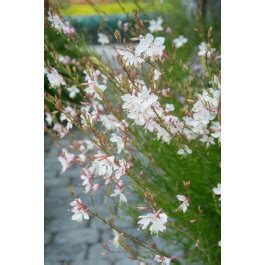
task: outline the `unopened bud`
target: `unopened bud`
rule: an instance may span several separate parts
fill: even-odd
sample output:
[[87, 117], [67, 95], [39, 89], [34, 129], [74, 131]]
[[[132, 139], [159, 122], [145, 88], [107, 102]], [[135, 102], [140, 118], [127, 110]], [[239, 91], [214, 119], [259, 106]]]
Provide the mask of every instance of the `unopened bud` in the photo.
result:
[[121, 41], [121, 35], [119, 31], [117, 30], [115, 30], [115, 34], [114, 32], [115, 37], [120, 44]]

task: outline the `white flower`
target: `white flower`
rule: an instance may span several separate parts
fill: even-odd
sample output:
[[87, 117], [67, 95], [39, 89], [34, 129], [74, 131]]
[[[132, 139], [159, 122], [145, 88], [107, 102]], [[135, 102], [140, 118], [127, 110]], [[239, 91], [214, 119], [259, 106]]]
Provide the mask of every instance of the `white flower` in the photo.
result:
[[[190, 117], [186, 116], [184, 119], [186, 127], [183, 132], [189, 140], [194, 139], [198, 137], [201, 142], [205, 143], [207, 148], [212, 144], [215, 144], [214, 138], [218, 138], [221, 136], [220, 132], [221, 128], [218, 122], [212, 122], [216, 117], [219, 111], [220, 103], [220, 93], [221, 95], [220, 86], [216, 89], [210, 88], [206, 90], [204, 88], [203, 93], [198, 95], [198, 99], [193, 106], [192, 111], [194, 116]], [[209, 130], [208, 126], [209, 126], [210, 121], [212, 125]], [[214, 132], [212, 134], [210, 130]]]
[[151, 31], [149, 32], [155, 32], [162, 31], [163, 29], [162, 25], [163, 21], [164, 20], [160, 17], [158, 17], [157, 20], [151, 20], [149, 21], [150, 25], [148, 29]]
[[121, 97], [124, 102], [122, 106], [122, 108], [126, 110], [128, 113], [128, 118], [134, 120], [137, 125], [144, 125], [149, 119], [157, 117], [154, 111], [153, 112], [153, 108], [157, 107], [158, 109], [158, 97], [150, 92], [145, 86], [140, 93], [139, 91], [136, 95], [134, 95], [126, 94]]
[[178, 117], [171, 115], [164, 115], [166, 116], [162, 116], [162, 118], [167, 127], [171, 134], [173, 134], [173, 135], [182, 131], [184, 126], [183, 122], [179, 121]]
[[221, 92], [220, 87], [217, 89], [209, 88], [208, 90], [204, 89], [202, 94], [200, 95], [198, 95], [198, 98], [205, 104], [203, 105], [207, 105], [207, 108], [212, 112], [217, 113], [220, 101]]
[[80, 91], [76, 86], [72, 86], [68, 88], [67, 89], [69, 93], [69, 97], [71, 98], [73, 98], [77, 95], [76, 94], [80, 92]]
[[46, 70], [46, 72], [45, 72], [49, 81], [51, 87], [54, 88], [58, 87], [62, 85], [66, 85], [66, 84], [62, 76], [58, 73], [56, 69], [53, 68], [52, 67], [50, 72]]
[[65, 111], [61, 113], [60, 118], [61, 122], [66, 121], [67, 121], [67, 125], [66, 128], [68, 129], [72, 129], [72, 118], [73, 120], [76, 115], [76, 112], [72, 107], [68, 106], [63, 110]]
[[167, 130], [162, 127], [158, 124], [156, 124], [155, 128], [157, 132], [157, 139], [162, 139], [163, 142], [170, 143], [170, 142], [172, 138], [172, 137]]
[[[107, 80], [106, 76], [102, 74], [99, 70], [93, 71], [95, 70], [91, 70], [89, 74], [86, 72], [84, 72], [86, 76], [85, 75], [85, 80], [88, 84], [88, 87], [85, 89], [86, 93], [94, 99], [95, 98], [102, 100], [100, 94], [104, 92], [106, 89], [107, 88], [105, 84], [106, 84]], [[100, 79], [101, 80], [103, 84], [100, 83]]]
[[45, 119], [48, 125], [51, 126], [53, 119], [52, 115], [50, 113], [46, 112], [45, 111], [46, 118]]
[[207, 56], [210, 57], [212, 53], [216, 52], [215, 51], [215, 49], [214, 48], [208, 49], [207, 44], [208, 43], [202, 42], [198, 47], [199, 49], [198, 56], [205, 56], [207, 52]]
[[165, 38], [163, 37], [158, 37], [154, 38], [153, 34], [147, 33], [146, 36], [142, 36], [141, 34], [140, 38], [139, 36], [140, 42], [136, 47], [135, 52], [138, 56], [139, 55], [143, 54], [144, 58], [148, 56], [151, 60], [152, 61], [156, 59], [157, 58], [161, 59], [165, 47], [163, 44], [165, 40]]
[[221, 247], [221, 239], [218, 243], [218, 246]]
[[120, 204], [124, 202], [125, 203], [127, 203], [127, 199], [125, 195], [122, 193], [124, 189], [124, 183], [123, 185], [122, 181], [119, 181], [114, 190], [114, 193], [109, 196], [114, 197], [115, 197], [119, 196], [120, 198]]
[[102, 33], [98, 33], [98, 42], [102, 45], [108, 44], [110, 42], [108, 36], [106, 34]]
[[102, 123], [103, 126], [108, 130], [114, 130], [120, 127], [121, 125], [118, 119], [112, 114], [107, 114], [109, 115], [101, 115], [100, 119]]
[[48, 19], [51, 23], [53, 27], [59, 31], [63, 31], [62, 30], [64, 26], [64, 24], [60, 17], [56, 14], [51, 14], [53, 13], [48, 12]]
[[117, 248], [119, 248], [120, 244], [119, 245], [120, 234], [114, 229], [113, 228], [113, 233], [114, 237], [112, 241], [113, 245]]
[[94, 154], [94, 159], [90, 168], [90, 171], [100, 176], [110, 177], [112, 175], [113, 171], [114, 170], [115, 170], [119, 167], [115, 164], [114, 160], [114, 156], [108, 156], [104, 154], [96, 154], [95, 156]]
[[120, 54], [122, 56], [126, 66], [133, 66], [137, 67], [143, 63], [144, 61], [144, 59], [143, 59], [139, 56], [128, 50], [121, 49], [117, 49], [118, 54]]
[[76, 116], [76, 112], [71, 106], [67, 106], [64, 110], [65, 111], [60, 114], [60, 119], [62, 122], [65, 121], [71, 122], [71, 118], [74, 118]]
[[158, 212], [154, 213], [148, 213], [147, 215], [143, 216], [139, 216], [140, 220], [138, 221], [138, 225], [139, 223], [141, 229], [145, 230], [149, 225], [151, 223], [150, 229], [151, 233], [155, 233], [162, 232], [167, 229], [166, 228], [165, 224], [167, 223], [167, 215], [164, 213], [160, 213], [160, 209]]
[[210, 134], [212, 135], [211, 136], [220, 140], [218, 141], [221, 141], [221, 126], [219, 122], [212, 122], [212, 126], [209, 128], [214, 132]]
[[83, 186], [85, 187], [85, 193], [88, 193], [90, 190], [92, 186], [92, 175], [90, 171], [86, 169], [83, 169], [82, 171], [82, 175], [79, 177], [83, 180], [82, 185]]
[[65, 128], [59, 123], [55, 123], [53, 127], [53, 130], [57, 132], [59, 134], [60, 138], [62, 138], [69, 132], [69, 128]]
[[155, 81], [160, 79], [161, 73], [159, 70], [155, 69], [154, 72], [154, 79]]
[[186, 145], [184, 145], [183, 148], [179, 149], [177, 153], [177, 154], [181, 155], [185, 155], [184, 156], [188, 154], [192, 154], [192, 150]]
[[186, 38], [182, 35], [179, 36], [179, 37], [173, 40], [173, 43], [176, 48], [180, 48], [181, 47], [186, 43], [187, 43], [188, 39]]
[[188, 207], [189, 207], [189, 198], [183, 195], [178, 195], [176, 196], [179, 201], [183, 202], [178, 208], [178, 210], [182, 210], [184, 214], [186, 212]]
[[161, 265], [170, 265], [171, 259], [168, 258], [163, 256], [157, 255], [156, 255], [154, 259], [154, 261], [159, 262], [157, 263], [161, 263]]
[[76, 222], [80, 223], [84, 220], [83, 219], [87, 220], [89, 219], [88, 210], [86, 206], [79, 197], [72, 202], [71, 201], [70, 206], [72, 206], [71, 211], [72, 212], [74, 213], [71, 219]]
[[69, 23], [67, 22], [63, 22], [60, 17], [56, 14], [51, 14], [49, 11], [48, 13], [48, 19], [51, 23], [54, 28], [60, 32], [62, 32], [67, 35], [70, 35], [75, 32], [74, 28], [70, 27]]
[[116, 144], [117, 148], [117, 152], [118, 154], [121, 153], [121, 152], [124, 148], [124, 144], [123, 140], [120, 136], [115, 133], [112, 133], [111, 136], [110, 141]]
[[78, 155], [79, 160], [83, 163], [86, 161], [86, 155], [83, 153], [82, 153]]
[[90, 83], [88, 87], [85, 90], [85, 92], [89, 95], [90, 95], [94, 98], [96, 98], [100, 100], [102, 100], [101, 95], [99, 95], [105, 91], [107, 87], [105, 85], [101, 85], [94, 83]]
[[175, 109], [173, 104], [166, 104], [165, 107], [165, 111], [167, 112], [171, 112], [175, 110], [173, 109]]
[[66, 55], [67, 56], [59, 55], [58, 59], [62, 64], [66, 65], [70, 63], [71, 62], [71, 58], [70, 57]]
[[86, 150], [91, 150], [95, 147], [94, 146], [93, 142], [92, 142], [88, 140], [84, 140], [87, 146]]
[[115, 173], [114, 177], [118, 180], [119, 179], [125, 174], [126, 170], [126, 162], [123, 158], [122, 160], [119, 160], [119, 164], [118, 168]]
[[166, 89], [162, 89], [162, 95], [166, 97], [167, 95], [168, 97], [168, 93], [169, 94], [171, 89], [169, 88], [164, 88]]
[[213, 188], [213, 191], [215, 195], [220, 196], [219, 200], [221, 200], [221, 184], [220, 183], [216, 186], [218, 187]]
[[206, 148], [207, 148], [211, 145], [214, 145], [215, 143], [214, 138], [210, 136], [206, 135], [203, 135], [201, 139], [199, 140], [202, 142], [206, 144]]
[[205, 125], [206, 125], [210, 122], [209, 121], [214, 119], [215, 115], [212, 115], [210, 111], [209, 110], [205, 108], [204, 104], [200, 101], [197, 101], [194, 106], [192, 110], [194, 112], [193, 116], [194, 120], [199, 122]]
[[61, 173], [61, 174], [65, 172], [71, 165], [71, 164], [74, 160], [75, 159], [75, 155], [70, 153], [68, 153], [68, 152], [65, 148], [63, 149], [62, 150], [61, 154], [58, 158], [58, 159], [62, 166]]
[[81, 113], [80, 117], [81, 119], [81, 123], [83, 126], [84, 127], [90, 126], [93, 125], [93, 120], [90, 113], [89, 112], [91, 108], [90, 106], [86, 106], [81, 108]]

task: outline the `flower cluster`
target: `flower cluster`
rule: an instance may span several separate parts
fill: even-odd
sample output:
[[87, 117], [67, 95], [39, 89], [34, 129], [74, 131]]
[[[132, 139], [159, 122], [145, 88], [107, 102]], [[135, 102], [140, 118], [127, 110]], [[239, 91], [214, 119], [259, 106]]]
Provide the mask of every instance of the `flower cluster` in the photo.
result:
[[211, 88], [203, 90], [203, 93], [198, 95], [198, 99], [193, 106], [192, 110], [192, 115], [184, 117], [185, 126], [184, 133], [188, 139], [192, 139], [199, 138], [201, 142], [205, 143], [207, 147], [215, 143], [214, 139], [216, 138], [220, 140], [221, 135], [220, 132], [221, 130], [219, 121], [215, 121], [216, 118], [220, 110], [220, 85], [217, 89]]
[[56, 14], [52, 14], [51, 12], [48, 12], [48, 19], [51, 24], [57, 31], [62, 32], [66, 35], [73, 35], [75, 32], [74, 28], [70, 26], [69, 22], [63, 22], [60, 17]]
[[127, 116], [128, 118], [133, 120], [137, 125], [144, 126], [145, 130], [157, 133], [157, 138], [165, 142], [169, 143], [172, 138], [172, 135], [179, 133], [183, 130], [183, 123], [175, 116], [168, 114], [172, 110], [172, 106], [167, 105], [166, 111], [161, 107], [157, 96], [150, 91], [145, 85], [143, 81], [141, 81], [140, 89], [138, 88], [139, 91], [136, 91], [131, 94], [124, 94], [121, 98], [124, 102], [122, 108], [128, 113]]

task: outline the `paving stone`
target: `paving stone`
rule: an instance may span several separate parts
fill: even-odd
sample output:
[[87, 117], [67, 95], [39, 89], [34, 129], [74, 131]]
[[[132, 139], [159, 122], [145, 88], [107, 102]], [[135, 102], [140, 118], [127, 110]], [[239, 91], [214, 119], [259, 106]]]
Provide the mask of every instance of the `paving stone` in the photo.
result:
[[59, 261], [51, 261], [44, 259], [44, 265], [60, 265], [63, 264]]
[[107, 231], [109, 230], [109, 226], [103, 223], [99, 220], [95, 218], [94, 219], [90, 221], [90, 225], [91, 229], [96, 230]]
[[69, 215], [67, 218], [63, 217], [56, 218], [50, 221], [48, 225], [46, 226], [46, 230], [52, 233], [57, 233], [62, 232], [67, 233], [71, 231], [75, 231], [86, 226], [85, 224], [79, 224], [71, 220], [71, 213], [69, 213]]
[[60, 244], [56, 243], [49, 245], [45, 247], [45, 254], [46, 260], [50, 262], [53, 261], [65, 261], [80, 260], [84, 260], [87, 251], [87, 247], [84, 243], [73, 244], [70, 242], [66, 244]]
[[[92, 246], [91, 247], [89, 250], [89, 256], [88, 260], [90, 261], [95, 260], [93, 261], [98, 261], [98, 263], [94, 263], [97, 264], [101, 264], [100, 262], [106, 260], [104, 261], [108, 260], [110, 261], [114, 258], [110, 256], [112, 255], [104, 256], [102, 256], [101, 253], [105, 252], [105, 251], [101, 244], [96, 244]], [[109, 264], [111, 264], [110, 262]]]
[[45, 231], [44, 236], [44, 241], [45, 245], [50, 243], [51, 242], [53, 237], [51, 233], [47, 231]]
[[59, 232], [55, 237], [55, 243], [62, 244], [64, 244], [68, 242], [71, 242], [71, 244], [75, 244], [82, 243], [87, 244], [85, 243], [93, 244], [98, 242], [99, 238], [99, 233], [98, 231], [87, 228], [79, 228], [79, 229], [67, 231], [67, 233], [64, 232], [66, 231]]

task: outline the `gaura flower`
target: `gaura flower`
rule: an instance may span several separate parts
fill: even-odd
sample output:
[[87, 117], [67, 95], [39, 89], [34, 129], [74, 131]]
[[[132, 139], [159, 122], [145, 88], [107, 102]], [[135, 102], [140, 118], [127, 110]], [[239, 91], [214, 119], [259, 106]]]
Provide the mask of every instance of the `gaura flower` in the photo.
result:
[[165, 106], [165, 110], [167, 113], [170, 112], [174, 111], [175, 108], [173, 104], [166, 104]]
[[126, 94], [121, 97], [124, 102], [122, 106], [122, 108], [126, 110], [128, 113], [128, 118], [134, 120], [137, 125], [144, 125], [149, 119], [157, 117], [153, 109], [154, 106], [155, 108], [158, 104], [158, 97], [145, 87], [143, 87], [143, 89], [135, 95], [133, 94]]
[[95, 155], [94, 154], [94, 159], [90, 168], [90, 170], [91, 172], [101, 176], [109, 177], [112, 175], [113, 171], [114, 170], [118, 169], [118, 167], [115, 163], [114, 160], [114, 156], [107, 156], [106, 154], [102, 154], [100, 153]]
[[45, 112], [46, 118], [45, 116], [45, 120], [50, 127], [52, 124], [53, 118], [51, 114], [47, 112]]
[[53, 27], [57, 30], [57, 31], [62, 32], [67, 35], [71, 35], [75, 33], [75, 32], [74, 28], [69, 25], [69, 22], [63, 22], [60, 17], [56, 14], [52, 14], [51, 12], [48, 12], [48, 19]]
[[132, 52], [128, 50], [121, 49], [117, 49], [118, 55], [119, 53], [122, 57], [124, 61], [126, 66], [133, 66], [137, 67], [143, 63], [144, 61], [144, 59]]
[[84, 220], [83, 219], [87, 220], [89, 219], [88, 210], [87, 206], [86, 206], [79, 197], [72, 202], [70, 204], [71, 208], [72, 207], [70, 211], [73, 213], [74, 213], [71, 218], [72, 220], [77, 222], [80, 223]]
[[184, 145], [183, 148], [179, 149], [177, 152], [177, 154], [187, 156], [185, 155], [192, 154], [192, 150], [186, 145]]
[[110, 42], [108, 36], [106, 34], [102, 33], [98, 33], [98, 42], [102, 45], [108, 44]]
[[156, 255], [154, 259], [154, 261], [159, 262], [157, 263], [161, 263], [161, 265], [170, 265], [171, 259], [164, 256]]
[[92, 186], [92, 175], [90, 171], [86, 169], [83, 169], [82, 171], [82, 175], [79, 177], [83, 180], [82, 185], [83, 186], [85, 187], [85, 193], [88, 193], [90, 190]]
[[62, 85], [66, 85], [66, 84], [63, 78], [58, 72], [55, 68], [51, 68], [51, 70], [49, 71], [45, 69], [45, 72], [49, 81], [51, 87], [53, 88], [60, 87]]
[[61, 173], [61, 174], [65, 172], [71, 165], [75, 158], [75, 155], [70, 153], [68, 153], [67, 149], [63, 148], [61, 154], [58, 158], [58, 159], [62, 166]]
[[161, 73], [159, 70], [155, 69], [154, 72], [154, 80], [156, 81], [160, 79]]
[[211, 136], [219, 140], [220, 142], [221, 140], [221, 126], [219, 122], [212, 122], [212, 124], [210, 128], [213, 132], [212, 131]]
[[218, 187], [213, 188], [213, 191], [215, 195], [220, 196], [219, 200], [221, 201], [221, 184], [220, 183], [216, 186]]
[[186, 38], [182, 35], [179, 36], [179, 37], [173, 40], [173, 43], [176, 48], [180, 48], [181, 47], [186, 43], [187, 43], [188, 39]]
[[145, 57], [150, 58], [151, 61], [155, 60], [156, 58], [161, 59], [165, 47], [163, 44], [165, 40], [165, 38], [163, 37], [157, 37], [155, 38], [152, 34], [148, 33], [147, 32], [146, 36], [142, 36], [141, 34], [140, 38], [139, 36], [140, 42], [136, 47], [135, 52], [138, 56], [143, 55], [144, 59]]
[[151, 223], [150, 228], [151, 233], [155, 233], [162, 232], [167, 229], [166, 228], [165, 224], [167, 223], [167, 216], [165, 213], [161, 213], [161, 210], [158, 211], [154, 213], [148, 213], [148, 214], [143, 216], [139, 216], [140, 220], [138, 221], [138, 225], [139, 223], [141, 229], [145, 230]]
[[125, 173], [126, 171], [126, 166], [128, 169], [128, 165], [124, 159], [122, 159], [118, 161], [118, 165], [119, 164], [114, 176], [117, 180], [121, 178]]
[[186, 212], [188, 207], [189, 207], [189, 198], [183, 195], [178, 195], [176, 196], [178, 200], [182, 202], [182, 203], [178, 208], [177, 210], [182, 210], [184, 214]]
[[117, 248], [119, 248], [120, 244], [119, 243], [120, 235], [114, 228], [113, 231], [113, 235], [114, 237], [112, 241], [113, 245]]
[[119, 181], [114, 190], [114, 193], [110, 195], [111, 197], [115, 197], [119, 196], [120, 198], [120, 204], [124, 202], [125, 203], [127, 203], [127, 200], [126, 196], [122, 193], [124, 189], [124, 185], [122, 181]]
[[75, 98], [76, 94], [80, 92], [80, 90], [75, 86], [70, 86], [72, 87], [68, 87], [67, 89], [69, 93], [69, 97], [71, 98]]
[[53, 127], [53, 130], [58, 133], [60, 138], [62, 138], [69, 133], [69, 128], [66, 128], [59, 123], [55, 123]]
[[155, 32], [162, 31], [163, 29], [162, 25], [163, 21], [164, 20], [160, 17], [158, 17], [157, 20], [151, 20], [149, 21], [150, 25], [148, 29], [151, 31], [149, 32]]
[[112, 133], [111, 136], [110, 140], [111, 142], [116, 144], [117, 148], [117, 152], [118, 154], [121, 153], [121, 152], [124, 148], [124, 144], [123, 140], [120, 136], [115, 133]]
[[207, 46], [207, 43], [206, 42], [202, 42], [198, 47], [199, 49], [198, 56], [205, 56], [207, 52], [207, 57], [210, 57], [215, 51], [215, 49], [213, 48], [209, 49]]
[[66, 128], [68, 129], [72, 129], [72, 122], [71, 118], [72, 119], [76, 116], [76, 112], [71, 106], [67, 106], [64, 110], [65, 111], [60, 114], [60, 118], [61, 122], [66, 121], [67, 121], [67, 125]]

